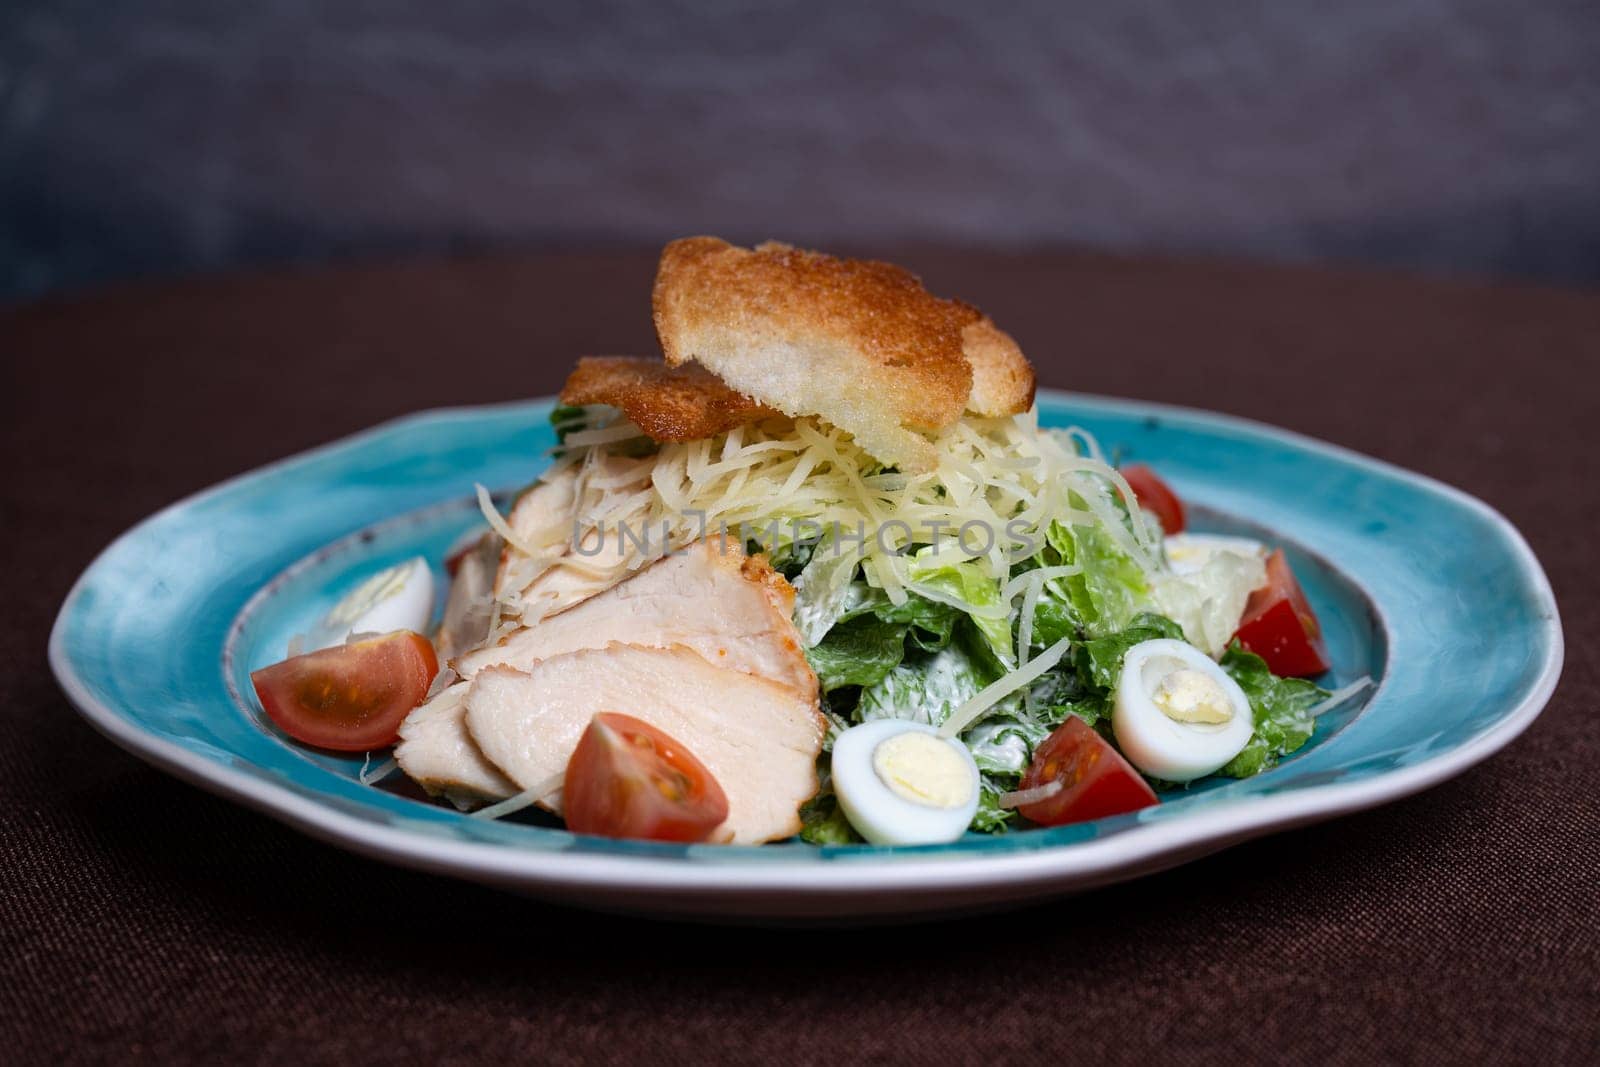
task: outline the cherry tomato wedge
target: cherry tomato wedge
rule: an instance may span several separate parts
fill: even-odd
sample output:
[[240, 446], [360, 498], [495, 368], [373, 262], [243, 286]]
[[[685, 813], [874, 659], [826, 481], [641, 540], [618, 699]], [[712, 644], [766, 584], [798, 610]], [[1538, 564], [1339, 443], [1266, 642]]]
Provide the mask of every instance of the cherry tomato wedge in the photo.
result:
[[1036, 749], [1032, 762], [1021, 779], [1020, 790], [1035, 789], [1059, 782], [1062, 787], [1052, 795], [1019, 807], [1021, 814], [1037, 824], [1050, 826], [1087, 821], [1137, 810], [1158, 803], [1156, 795], [1136, 770], [1103, 738], [1081, 720], [1071, 716]]
[[1267, 584], [1253, 592], [1248, 600], [1235, 637], [1245, 649], [1261, 657], [1273, 673], [1283, 676], [1311, 676], [1323, 673], [1329, 666], [1320, 624], [1292, 571], [1284, 552], [1279, 548], [1267, 560]]
[[254, 688], [269, 718], [288, 735], [307, 744], [338, 751], [365, 751], [394, 744], [402, 720], [424, 699], [438, 669], [435, 651], [427, 638], [406, 630], [325, 649], [291, 658], [251, 673]]
[[728, 801], [716, 778], [686, 747], [656, 727], [631, 716], [613, 712], [597, 712], [571, 756], [564, 779], [562, 806], [568, 828], [575, 832], [613, 837], [683, 842], [705, 841], [728, 817]]
[[1120, 473], [1127, 480], [1141, 507], [1155, 514], [1165, 534], [1170, 535], [1182, 532], [1186, 524], [1185, 510], [1181, 500], [1165, 482], [1147, 465], [1135, 464], [1121, 469]]

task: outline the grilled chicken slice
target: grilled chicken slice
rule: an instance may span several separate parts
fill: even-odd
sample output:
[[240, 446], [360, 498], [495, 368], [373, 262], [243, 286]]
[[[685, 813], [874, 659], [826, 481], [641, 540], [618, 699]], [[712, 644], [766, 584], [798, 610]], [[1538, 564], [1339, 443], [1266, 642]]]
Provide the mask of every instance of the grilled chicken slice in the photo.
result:
[[[716, 665], [755, 675], [785, 686], [814, 708], [819, 689], [792, 622], [794, 590], [759, 557], [748, 557], [737, 543], [712, 537], [665, 558], [605, 592], [533, 626], [512, 633], [498, 645], [457, 656], [453, 666], [465, 678], [496, 664], [524, 669], [553, 656], [618, 642], [657, 647], [684, 645]], [[460, 716], [434, 710], [435, 699], [412, 713], [401, 733], [407, 739], [395, 756], [404, 771], [430, 791], [493, 798], [510, 794], [493, 790], [495, 776], [483, 774], [487, 764]]]
[[463, 809], [511, 796], [518, 791], [515, 784], [486, 759], [464, 726], [468, 682], [458, 682], [441, 691], [410, 714], [400, 728], [400, 740], [393, 755], [403, 771], [432, 795], [446, 797]]
[[481, 646], [488, 637], [493, 615], [492, 588], [497, 565], [503, 548], [503, 541], [496, 533], [486, 532], [462, 554], [450, 585], [442, 620], [435, 642], [439, 660], [445, 662], [467, 651]]
[[538, 551], [531, 557], [509, 544], [504, 544], [494, 577], [493, 594], [502, 599], [523, 588], [569, 550], [574, 512], [577, 501], [578, 468], [568, 466], [545, 474], [514, 501], [507, 519], [519, 542]]
[[802, 651], [799, 636], [791, 620], [795, 591], [760, 557], [748, 557], [736, 541], [711, 537], [657, 561], [625, 581], [557, 615], [509, 635], [498, 644], [457, 658], [454, 669], [464, 678], [492, 665], [505, 665], [523, 669], [556, 655], [617, 642], [653, 647], [686, 646], [714, 664], [782, 683], [814, 705], [818, 692], [817, 679]]
[[515, 598], [522, 617], [531, 626], [580, 604], [628, 579], [639, 564], [640, 551], [629, 544], [624, 543], [613, 527], [604, 538], [594, 529], [586, 530], [581, 543], [583, 551], [569, 551], [542, 570], [522, 588]]
[[628, 578], [646, 560], [642, 546], [623, 537], [613, 522], [602, 534], [585, 516], [585, 500], [593, 508], [597, 493], [622, 492], [629, 480], [644, 482], [648, 475], [637, 459], [601, 453], [584, 464], [567, 466], [547, 473], [515, 501], [507, 520], [522, 544], [534, 551], [530, 554], [508, 545], [501, 557], [494, 584], [495, 596], [509, 606], [513, 615], [522, 615], [530, 624], [568, 609]]
[[[543, 788], [563, 773], [577, 743], [597, 711], [621, 711], [658, 727], [687, 747], [715, 776], [729, 800], [729, 817], [712, 839], [749, 844], [789, 837], [801, 829], [798, 809], [818, 788], [815, 766], [826, 725], [815, 704], [787, 686], [711, 664], [688, 647], [650, 648], [615, 644], [544, 659], [524, 672], [505, 667], [488, 667], [476, 675], [467, 694], [466, 726], [483, 754], [522, 789]], [[553, 811], [561, 811], [558, 793], [543, 803]]]

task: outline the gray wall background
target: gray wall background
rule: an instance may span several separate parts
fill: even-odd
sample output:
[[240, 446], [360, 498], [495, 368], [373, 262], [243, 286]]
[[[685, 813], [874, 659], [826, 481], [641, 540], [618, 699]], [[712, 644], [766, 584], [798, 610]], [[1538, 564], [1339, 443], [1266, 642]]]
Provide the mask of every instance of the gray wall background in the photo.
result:
[[605, 2], [582, 4], [443, 3], [437, 0], [80, 3], [68, 1], [0, 6], [0, 300], [111, 278], [339, 258], [595, 241], [652, 241], [693, 231], [870, 247], [918, 240], [1032, 246], [1056, 243], [1584, 281], [1600, 280], [1600, 0], [1309, 2], [1134, 0], [1112, 4], [872, 4]]

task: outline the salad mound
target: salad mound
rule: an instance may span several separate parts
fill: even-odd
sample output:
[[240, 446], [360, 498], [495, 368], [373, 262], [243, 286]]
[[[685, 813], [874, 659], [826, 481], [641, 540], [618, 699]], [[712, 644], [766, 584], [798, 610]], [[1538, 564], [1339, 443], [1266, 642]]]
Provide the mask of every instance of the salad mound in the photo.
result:
[[431, 634], [432, 574], [425, 560], [367, 579], [314, 631], [323, 647], [255, 674], [264, 708], [291, 735], [322, 746], [397, 741], [396, 764], [429, 793], [490, 818], [536, 804], [583, 832], [673, 840], [755, 843], [794, 835], [817, 844], [912, 844], [1125, 814], [1199, 778], [1258, 775], [1307, 742], [1329, 694], [1310, 680], [1327, 669], [1316, 620], [1283, 555], [1251, 540], [1187, 533], [1182, 502], [1148, 467], [1118, 468], [1084, 429], [1043, 429], [1032, 404], [1034, 375], [1013, 340], [973, 307], [933, 297], [906, 271], [767, 244], [751, 252], [705, 237], [668, 246], [654, 296], [665, 362], [614, 357], [581, 360], [551, 417], [559, 442], [546, 469], [503, 513], [480, 485], [485, 528], [454, 553], [443, 619]]
[[[1266, 581], [1264, 556], [1220, 551], [1182, 574], [1168, 562], [1158, 518], [1127, 502], [1137, 496], [1086, 431], [1041, 429], [1035, 412], [998, 419], [966, 418], [933, 440], [938, 457], [934, 470], [912, 476], [882, 465], [845, 433], [813, 419], [771, 418], [700, 441], [653, 443], [612, 408], [558, 408], [553, 417], [564, 443], [547, 479], [578, 470], [579, 525], [588, 530], [627, 528], [656, 531], [662, 551], [675, 550], [711, 530], [764, 554], [795, 587], [794, 622], [820, 686], [830, 731], [820, 763], [825, 784], [833, 739], [852, 725], [890, 717], [940, 727], [957, 714], [976, 719], [960, 733], [982, 775], [982, 791], [972, 830], [1002, 831], [1023, 821], [1001, 798], [1016, 790], [1034, 750], [1071, 715], [1113, 740], [1109, 718], [1124, 654], [1135, 645], [1154, 638], [1183, 640], [1215, 657], [1248, 695], [1256, 728], [1247, 747], [1216, 773], [1237, 778], [1262, 772], [1312, 736], [1311, 709], [1328, 695], [1309, 681], [1274, 677], [1260, 657], [1229, 643], [1251, 593]], [[804, 811], [804, 838], [820, 844], [859, 841], [827, 785]], [[649, 556], [631, 540], [612, 564], [622, 570], [647, 564]], [[1011, 690], [980, 709], [970, 702], [996, 685]], [[502, 606], [503, 618], [520, 617], [526, 604], [514, 594]]]

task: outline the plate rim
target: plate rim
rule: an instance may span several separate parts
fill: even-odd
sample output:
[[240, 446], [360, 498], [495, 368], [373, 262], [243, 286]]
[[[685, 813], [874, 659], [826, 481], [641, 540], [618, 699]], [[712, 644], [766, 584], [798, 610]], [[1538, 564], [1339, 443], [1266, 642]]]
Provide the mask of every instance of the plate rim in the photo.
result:
[[1426, 489], [1480, 515], [1500, 536], [1544, 611], [1541, 620], [1546, 639], [1538, 673], [1520, 700], [1487, 729], [1467, 742], [1413, 764], [1358, 781], [1311, 784], [1288, 792], [1216, 802], [1198, 818], [1155, 821], [1089, 840], [998, 855], [914, 853], [823, 864], [707, 864], [660, 856], [598, 854], [572, 850], [521, 850], [500, 844], [437, 837], [362, 819], [288, 787], [245, 774], [140, 728], [94, 695], [78, 675], [66, 645], [66, 622], [80, 591], [105, 557], [151, 524], [239, 485], [413, 424], [506, 411], [552, 401], [550, 397], [435, 408], [409, 413], [243, 472], [172, 502], [126, 529], [95, 555], [67, 592], [51, 629], [47, 659], [60, 687], [79, 713], [114, 744], [182, 780], [244, 804], [317, 839], [401, 866], [557, 895], [593, 891], [643, 898], [689, 891], [715, 898], [760, 891], [831, 897], [887, 892], [925, 898], [1005, 887], [1013, 897], [1044, 890], [1086, 888], [1151, 871], [1264, 834], [1357, 811], [1411, 795], [1465, 771], [1505, 747], [1537, 719], [1558, 684], [1566, 649], [1558, 605], [1547, 575], [1521, 532], [1492, 505], [1448, 483], [1331, 442], [1247, 417], [1154, 401], [1041, 388], [1038, 399], [1087, 403], [1122, 415], [1179, 417], [1273, 438]]

